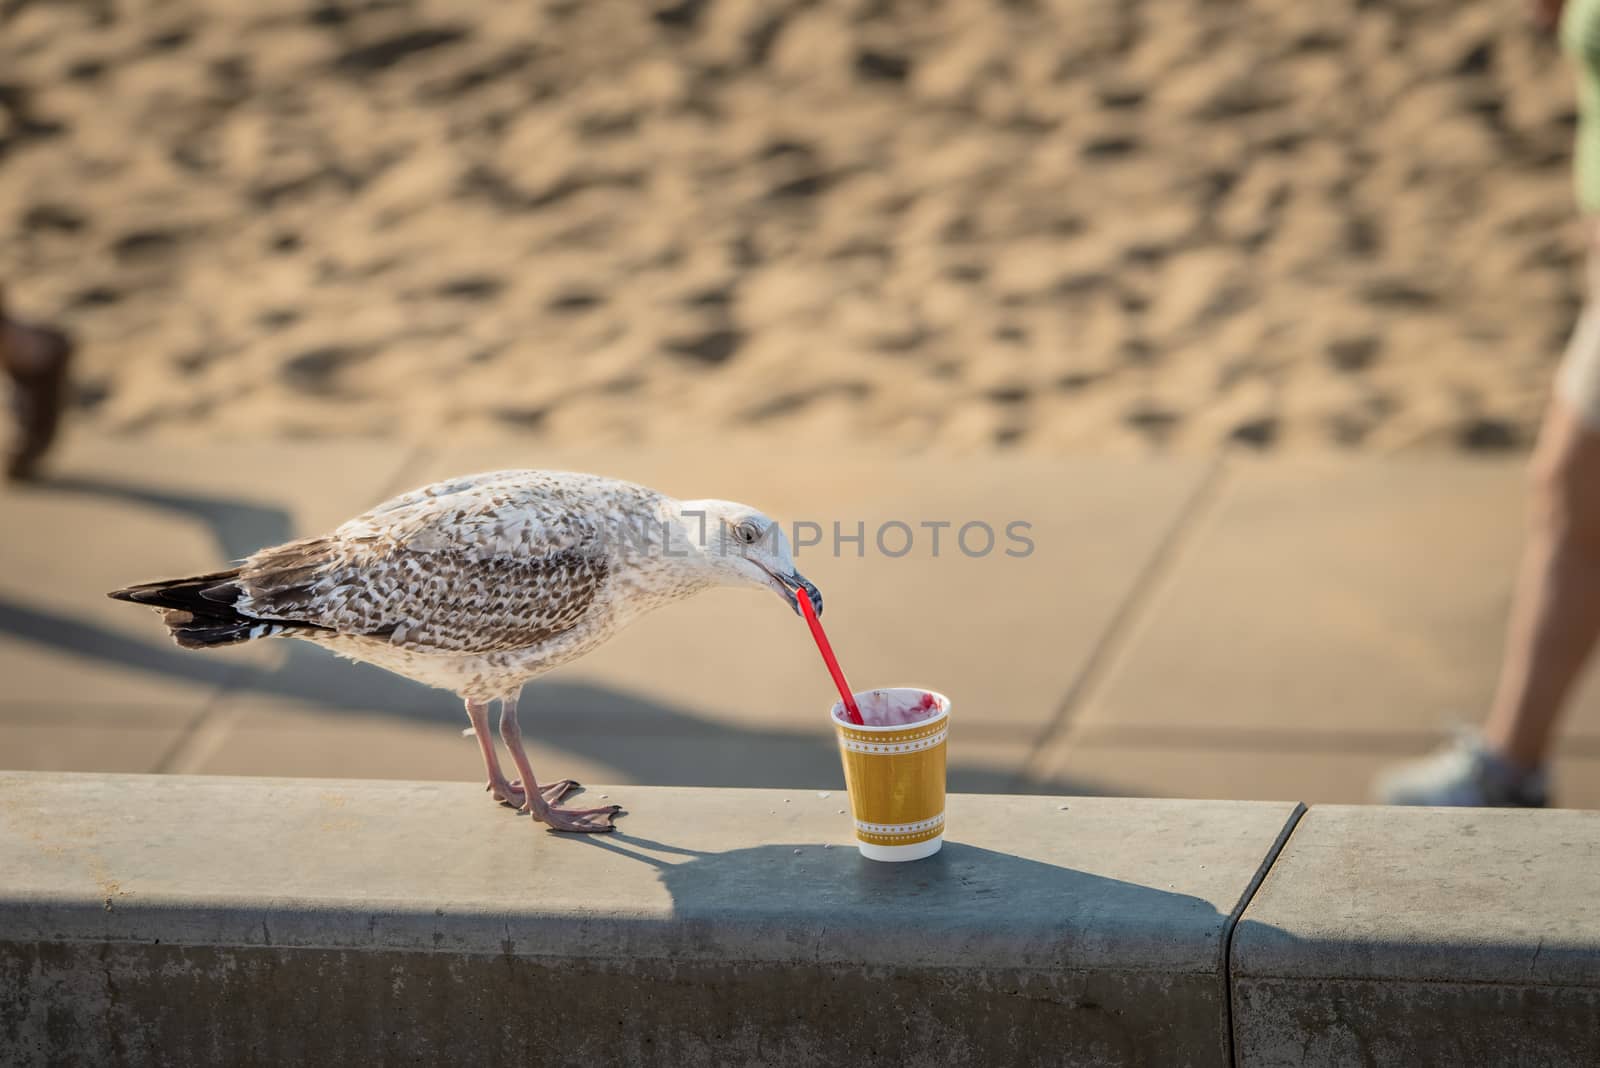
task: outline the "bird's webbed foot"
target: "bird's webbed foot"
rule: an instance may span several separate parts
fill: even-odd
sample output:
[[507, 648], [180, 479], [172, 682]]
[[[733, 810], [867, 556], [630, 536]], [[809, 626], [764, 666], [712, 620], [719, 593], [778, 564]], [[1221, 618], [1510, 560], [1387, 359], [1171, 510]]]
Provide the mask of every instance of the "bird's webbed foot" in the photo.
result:
[[576, 833], [607, 833], [615, 830], [613, 820], [624, 811], [619, 804], [586, 809], [565, 809], [547, 805], [525, 805], [522, 810], [532, 815], [535, 820], [546, 824], [551, 830]]
[[[526, 811], [526, 796], [521, 783], [521, 779], [508, 781], [502, 780], [498, 784], [492, 781], [487, 784], [486, 789], [491, 792], [497, 802]], [[547, 804], [555, 804], [572, 792], [582, 790], [582, 784], [573, 779], [565, 779], [557, 782], [540, 786], [540, 792]]]

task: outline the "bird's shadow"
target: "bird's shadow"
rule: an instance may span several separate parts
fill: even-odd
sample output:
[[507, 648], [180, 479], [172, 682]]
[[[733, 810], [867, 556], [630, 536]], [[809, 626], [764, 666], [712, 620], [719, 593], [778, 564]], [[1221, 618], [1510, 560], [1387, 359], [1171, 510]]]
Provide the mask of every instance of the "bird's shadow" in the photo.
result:
[[795, 841], [711, 852], [620, 832], [612, 835], [569, 837], [573, 845], [600, 850], [652, 867], [671, 896], [678, 920], [722, 920], [742, 910], [769, 916], [780, 901], [783, 914], [799, 923], [812, 914], [831, 927], [848, 917], [861, 924], [851, 938], [925, 936], [930, 915], [951, 931], [992, 926], [996, 910], [1003, 910], [1018, 942], [1041, 946], [1077, 924], [1093, 925], [1098, 935], [1115, 928], [1143, 929], [1155, 915], [1177, 925], [1215, 925], [1224, 915], [1206, 899], [951, 840], [934, 856], [909, 863], [882, 863], [866, 859], [852, 846]]
[[[529, 738], [614, 771], [626, 781], [652, 785], [843, 788], [835, 741], [823, 726], [808, 730], [743, 725], [706, 717], [682, 706], [599, 685], [546, 678], [531, 683], [526, 689], [524, 731]], [[0, 597], [0, 633], [116, 667], [183, 683], [219, 687], [229, 700], [244, 697], [284, 698], [321, 711], [429, 723], [465, 724], [454, 697], [365, 664], [343, 661], [321, 648], [298, 642], [281, 643], [276, 663], [264, 666], [241, 658], [235, 649], [200, 656], [137, 639], [88, 619]], [[290, 510], [274, 503], [70, 475], [40, 484], [29, 491], [100, 497], [170, 513], [205, 525], [225, 559], [239, 560], [262, 546], [280, 543], [295, 535]], [[999, 794], [1023, 790], [1088, 794], [1106, 792], [1093, 784], [1075, 781], [1021, 782], [1014, 768], [964, 762], [955, 757], [950, 770], [950, 790]], [[540, 709], [559, 710], [559, 721], [540, 714]]]
[[[678, 705], [613, 688], [546, 677], [529, 684], [525, 691], [524, 734], [532, 740], [614, 770], [623, 780], [651, 785], [843, 789], [843, 777], [834, 739], [822, 726], [815, 730], [756, 727], [708, 718]], [[106, 627], [0, 598], [0, 634], [69, 651], [74, 655], [171, 680], [223, 687], [228, 700], [249, 697], [287, 699], [326, 712], [437, 724], [465, 725], [465, 717], [453, 696], [364, 664], [344, 661], [317, 647], [285, 642], [281, 662], [271, 667], [240, 663], [226, 653], [203, 656], [144, 643]], [[1099, 785], [1074, 779], [1022, 784], [1013, 768], [964, 762], [956, 756], [949, 771], [950, 790], [975, 793], [1048, 792], [1091, 794], [1107, 792]], [[559, 710], [559, 725], [538, 712]], [[761, 759], [763, 748], [780, 759]]]
[[[626, 865], [648, 865], [670, 899], [670, 916], [658, 918], [653, 908], [635, 922], [650, 954], [661, 953], [671, 961], [670, 980], [651, 987], [649, 995], [660, 1009], [653, 1050], [703, 1049], [708, 986], [729, 1006], [729, 1027], [747, 1027], [771, 1058], [826, 1062], [961, 1063], [960, 1050], [974, 1042], [1008, 1062], [1144, 1063], [1153, 1048], [1179, 1053], [1172, 1003], [1179, 987], [1203, 988], [1219, 1001], [1224, 997], [1223, 952], [1230, 915], [1205, 898], [957, 840], [932, 857], [900, 865], [868, 861], [851, 846], [788, 841], [717, 850], [690, 847], [727, 839], [727, 828], [667, 832], [678, 842], [619, 834], [568, 839], [571, 849], [607, 853], [580, 866], [592, 877], [630, 885]], [[1019, 851], [1051, 847], [1041, 829], [1018, 830]], [[695, 1012], [675, 1013], [672, 1000], [684, 989], [695, 990]], [[1222, 1061], [1227, 1059], [1226, 1038], [1211, 1031]], [[804, 1054], [786, 1059], [788, 1043], [803, 1042]], [[772, 975], [779, 974], [782, 996], [772, 996]], [[694, 1032], [675, 1030], [681, 1014]]]

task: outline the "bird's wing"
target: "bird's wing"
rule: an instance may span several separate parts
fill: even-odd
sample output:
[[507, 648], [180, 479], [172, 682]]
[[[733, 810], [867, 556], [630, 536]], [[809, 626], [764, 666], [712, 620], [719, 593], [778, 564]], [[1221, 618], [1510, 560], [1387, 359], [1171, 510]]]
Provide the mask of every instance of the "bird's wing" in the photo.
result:
[[293, 542], [255, 554], [241, 567], [238, 582], [245, 593], [238, 606], [256, 617], [306, 622], [344, 634], [376, 638], [419, 652], [472, 654], [524, 648], [544, 643], [577, 625], [605, 589], [611, 570], [600, 519], [576, 504], [571, 493], [516, 478], [520, 472], [445, 483], [392, 500], [339, 528], [333, 535]]

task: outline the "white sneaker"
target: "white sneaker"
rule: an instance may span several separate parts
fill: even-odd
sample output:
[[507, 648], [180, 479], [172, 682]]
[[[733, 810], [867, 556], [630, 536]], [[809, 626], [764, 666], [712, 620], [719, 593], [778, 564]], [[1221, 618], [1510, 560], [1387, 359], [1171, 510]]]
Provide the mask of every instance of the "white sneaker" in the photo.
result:
[[1548, 803], [1548, 775], [1543, 768], [1526, 773], [1489, 750], [1476, 732], [1462, 731], [1450, 745], [1431, 755], [1393, 768], [1379, 777], [1376, 788], [1378, 799], [1385, 804], [1421, 806], [1501, 807], [1545, 807]]

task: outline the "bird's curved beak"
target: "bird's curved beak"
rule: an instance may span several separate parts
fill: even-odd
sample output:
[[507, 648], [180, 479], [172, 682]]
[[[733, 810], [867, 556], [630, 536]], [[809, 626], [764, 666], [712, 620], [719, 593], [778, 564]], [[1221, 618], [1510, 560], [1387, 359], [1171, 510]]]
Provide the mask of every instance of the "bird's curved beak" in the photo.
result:
[[781, 592], [797, 615], [802, 614], [798, 602], [798, 598], [802, 593], [808, 598], [816, 615], [820, 618], [823, 610], [823, 599], [819, 589], [796, 571], [784, 575], [763, 565], [763, 569], [778, 583]]

